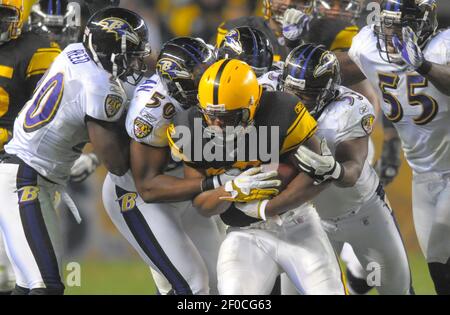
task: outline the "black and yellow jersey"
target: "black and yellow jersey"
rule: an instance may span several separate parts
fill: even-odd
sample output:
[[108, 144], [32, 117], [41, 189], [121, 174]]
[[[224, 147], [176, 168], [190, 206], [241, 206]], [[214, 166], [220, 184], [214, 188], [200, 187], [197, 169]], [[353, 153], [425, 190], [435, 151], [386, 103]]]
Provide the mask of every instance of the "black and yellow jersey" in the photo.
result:
[[257, 16], [249, 16], [227, 21], [223, 23], [218, 27], [217, 34], [216, 43], [216, 47], [219, 47], [225, 36], [228, 32], [234, 28], [238, 27], [245, 26], [251, 27], [259, 30], [265, 34], [268, 38], [274, 50], [274, 62], [281, 61], [285, 60], [289, 52], [289, 48], [279, 43], [279, 38], [270, 27], [268, 22], [265, 18]]
[[27, 101], [31, 98], [34, 88], [42, 76], [50, 66], [54, 59], [58, 56], [61, 51], [57, 45], [52, 43], [46, 38], [30, 32], [21, 35], [18, 39], [12, 40], [0, 46], [0, 130], [0, 150], [6, 141], [5, 136], [12, 131], [15, 118]]
[[[312, 136], [316, 131], [317, 123], [297, 97], [283, 92], [263, 92], [254, 120], [254, 130], [257, 135], [257, 142], [254, 134], [250, 132], [243, 138], [244, 144], [238, 145], [234, 143], [235, 147], [230, 150], [225, 149], [226, 144], [209, 137], [204, 124], [201, 113], [195, 108], [178, 114], [173, 124], [168, 130], [168, 137], [173, 155], [183, 159], [186, 164], [202, 171], [209, 176], [220, 174], [231, 168], [237, 168], [243, 170], [254, 166], [281, 161], [292, 151]], [[232, 226], [245, 226], [259, 220], [247, 216], [232, 206], [221, 216], [225, 223]], [[203, 155], [214, 146], [214, 159]], [[189, 130], [190, 138], [190, 144], [185, 141], [186, 130]], [[269, 152], [275, 152], [278, 161], [270, 160], [274, 155]], [[245, 148], [242, 154], [241, 149]]]
[[359, 32], [359, 28], [347, 21], [343, 20], [324, 18], [313, 19], [310, 25], [310, 29], [308, 33], [306, 33], [303, 39], [305, 43], [312, 43], [321, 44], [325, 46], [327, 50], [336, 51], [348, 51], [351, 46], [353, 38]]

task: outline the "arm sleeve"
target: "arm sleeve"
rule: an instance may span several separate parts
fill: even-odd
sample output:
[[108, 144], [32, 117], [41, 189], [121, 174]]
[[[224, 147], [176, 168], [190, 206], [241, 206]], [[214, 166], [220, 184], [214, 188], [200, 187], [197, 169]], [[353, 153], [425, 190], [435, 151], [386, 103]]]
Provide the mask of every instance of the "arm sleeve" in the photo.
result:
[[61, 52], [61, 51], [55, 43], [54, 47], [40, 48], [35, 51], [30, 60], [27, 66], [25, 74], [26, 80], [26, 85], [25, 87], [27, 95], [31, 95], [44, 74], [50, 67], [53, 62], [56, 58]]
[[371, 135], [373, 128], [375, 117], [374, 109], [372, 105], [366, 99], [360, 100], [359, 99], [360, 96], [354, 96], [354, 104], [344, 104], [348, 101], [344, 101], [343, 104], [337, 104], [341, 107], [340, 110], [345, 110], [346, 114], [339, 117], [345, 117], [345, 121], [342, 128], [336, 136], [336, 145], [342, 142], [364, 137]]

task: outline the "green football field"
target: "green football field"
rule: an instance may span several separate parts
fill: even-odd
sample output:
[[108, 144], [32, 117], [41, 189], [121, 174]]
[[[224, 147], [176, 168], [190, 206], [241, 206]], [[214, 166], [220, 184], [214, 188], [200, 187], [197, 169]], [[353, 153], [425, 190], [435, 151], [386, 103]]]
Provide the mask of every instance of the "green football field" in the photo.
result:
[[[139, 260], [131, 261], [110, 262], [88, 261], [81, 263], [81, 287], [67, 287], [66, 293], [71, 295], [90, 294], [123, 294], [140, 295], [155, 294], [155, 287], [151, 275], [147, 266]], [[434, 288], [428, 273], [427, 266], [421, 255], [417, 254], [410, 254], [410, 259], [412, 271], [414, 287], [417, 294], [435, 294]]]

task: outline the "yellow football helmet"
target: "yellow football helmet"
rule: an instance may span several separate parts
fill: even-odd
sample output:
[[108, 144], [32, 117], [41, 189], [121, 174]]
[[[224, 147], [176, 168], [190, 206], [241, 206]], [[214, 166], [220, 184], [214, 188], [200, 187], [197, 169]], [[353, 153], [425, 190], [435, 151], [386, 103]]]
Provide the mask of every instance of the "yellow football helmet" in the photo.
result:
[[250, 66], [244, 62], [234, 59], [224, 59], [215, 63], [207, 69], [200, 80], [198, 96], [200, 109], [203, 114], [206, 121], [209, 125], [216, 118], [222, 121], [224, 125], [234, 127], [241, 125], [247, 125], [253, 121], [259, 102], [262, 92], [262, 88], [259, 84], [256, 75]]
[[27, 21], [31, 11], [31, 8], [35, 2], [35, 0], [0, 0], [0, 44], [19, 37], [21, 33], [24, 23]]

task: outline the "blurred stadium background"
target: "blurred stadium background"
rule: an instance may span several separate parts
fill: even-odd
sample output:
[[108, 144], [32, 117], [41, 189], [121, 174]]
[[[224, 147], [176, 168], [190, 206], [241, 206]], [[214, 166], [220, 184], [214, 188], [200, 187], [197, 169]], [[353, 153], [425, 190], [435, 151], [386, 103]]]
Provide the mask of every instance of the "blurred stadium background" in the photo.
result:
[[[66, 263], [77, 262], [81, 264], [81, 287], [67, 287], [67, 294], [155, 294], [155, 288], [148, 268], [140, 259], [116, 231], [103, 209], [101, 198], [101, 191], [105, 170], [101, 169], [83, 185], [72, 185], [71, 190], [81, 193], [76, 200], [84, 219], [81, 225], [76, 225], [69, 211], [60, 211], [65, 225], [67, 240]], [[224, 20], [252, 14], [260, 15], [262, 10], [262, 0], [122, 0], [120, 5], [140, 13], [148, 22], [151, 34], [150, 35], [154, 57], [156, 57], [163, 42], [175, 36], [199, 36], [214, 44], [217, 26]], [[406, 246], [409, 252], [414, 286], [417, 294], [435, 294], [425, 262], [418, 246], [411, 215], [411, 171], [403, 159], [400, 175], [387, 189], [388, 196], [395, 211]], [[438, 0], [441, 27], [450, 27], [450, 0]], [[380, 155], [382, 142], [382, 128], [378, 125], [374, 135], [377, 157]]]

